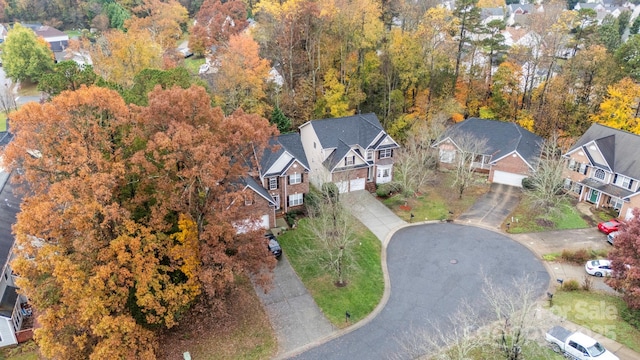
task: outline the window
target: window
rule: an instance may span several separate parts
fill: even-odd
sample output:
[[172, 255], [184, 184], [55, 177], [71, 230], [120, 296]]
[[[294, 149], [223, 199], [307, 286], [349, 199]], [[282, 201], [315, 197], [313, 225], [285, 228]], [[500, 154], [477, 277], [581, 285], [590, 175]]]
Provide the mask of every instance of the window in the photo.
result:
[[624, 202], [622, 199], [618, 198], [612, 197], [609, 202], [610, 206], [619, 211], [622, 207]]
[[348, 156], [346, 157], [345, 158], [345, 166], [355, 165], [354, 164], [355, 160], [355, 156]]
[[245, 195], [244, 198], [245, 206], [249, 206], [253, 204], [253, 199], [251, 195]]
[[290, 185], [302, 183], [302, 174], [300, 173], [295, 173], [291, 175], [289, 175], [289, 183]]
[[570, 190], [572, 185], [572, 181], [568, 178], [564, 180], [564, 182], [563, 186], [565, 190]]
[[373, 150], [369, 149], [368, 151], [367, 149], [366, 156], [366, 160], [368, 161], [372, 161], [373, 159]]
[[576, 161], [574, 159], [570, 159], [568, 163], [568, 169], [573, 170], [577, 169], [576, 168]]
[[633, 179], [632, 179], [628, 177], [616, 174], [614, 177], [614, 184], [621, 187], [631, 190], [633, 185]]
[[379, 159], [383, 159], [392, 157], [393, 153], [393, 150], [391, 149], [384, 149], [379, 151]]
[[605, 176], [605, 171], [601, 169], [596, 169], [594, 177], [597, 178], [601, 180], [604, 180]]
[[274, 178], [269, 178], [269, 190], [273, 190], [278, 189], [278, 181], [277, 177], [272, 177]]
[[303, 194], [301, 193], [299, 194], [294, 194], [289, 196], [289, 206], [298, 206], [303, 204]]
[[313, 142], [313, 146], [315, 150], [316, 148], [316, 142]]
[[579, 173], [584, 174], [586, 175], [588, 167], [586, 164], [581, 163], [579, 166], [578, 171]]
[[280, 198], [279, 194], [271, 194], [272, 197], [276, 205], [275, 209], [277, 210], [280, 209]]
[[577, 182], [575, 182], [573, 186], [573, 192], [578, 193], [576, 194], [581, 194], [582, 189], [582, 185], [581, 185]]
[[378, 177], [381, 178], [385, 178], [390, 176], [390, 169], [386, 168], [378, 168]]
[[439, 154], [440, 162], [445, 163], [453, 163], [455, 158], [455, 150], [446, 150], [440, 149]]

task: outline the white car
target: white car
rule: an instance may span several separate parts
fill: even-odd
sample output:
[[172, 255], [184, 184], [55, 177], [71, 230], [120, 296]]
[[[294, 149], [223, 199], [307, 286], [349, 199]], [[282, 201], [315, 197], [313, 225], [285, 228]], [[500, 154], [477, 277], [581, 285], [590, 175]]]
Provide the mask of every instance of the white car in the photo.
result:
[[607, 240], [609, 244], [613, 245], [615, 240], [615, 237], [620, 233], [617, 231], [613, 232], [612, 232], [607, 235]]
[[607, 260], [589, 260], [585, 265], [585, 269], [588, 274], [598, 277], [606, 276], [610, 276], [612, 272], [611, 265], [611, 261]]

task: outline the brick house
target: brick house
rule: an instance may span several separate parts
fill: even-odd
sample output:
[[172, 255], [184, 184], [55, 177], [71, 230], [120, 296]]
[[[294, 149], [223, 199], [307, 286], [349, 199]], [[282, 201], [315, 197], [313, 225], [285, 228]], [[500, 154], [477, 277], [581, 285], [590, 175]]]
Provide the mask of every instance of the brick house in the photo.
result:
[[300, 126], [300, 136], [303, 148], [309, 162], [309, 180], [315, 187], [321, 187], [323, 183], [332, 182], [336, 184], [340, 192], [347, 192], [361, 190], [375, 191], [377, 184], [390, 182], [393, 176], [394, 152], [399, 146], [383, 129], [376, 115], [372, 113], [337, 118], [316, 120], [310, 121]]
[[259, 178], [261, 185], [273, 200], [277, 216], [293, 210], [302, 208], [304, 205], [304, 196], [309, 190], [309, 167], [304, 149], [301, 142], [299, 133], [292, 133], [288, 134], [283, 134], [275, 138], [270, 141], [270, 147], [265, 149], [259, 162]]
[[640, 147], [640, 136], [624, 131], [597, 124], [593, 124], [568, 151], [564, 156], [566, 160], [566, 166], [563, 174], [565, 178], [565, 188], [580, 201], [591, 203], [598, 207], [612, 208], [617, 210], [620, 218], [627, 219], [631, 218], [633, 209], [640, 206], [640, 167], [638, 163], [640, 156], [637, 152]]
[[451, 167], [456, 161], [460, 147], [459, 143], [463, 142], [463, 138], [468, 134], [480, 140], [486, 140], [485, 151], [481, 154], [476, 154], [471, 166], [477, 171], [489, 174], [489, 182], [522, 187], [522, 180], [534, 172], [541, 150], [543, 139], [518, 125], [514, 123], [476, 118], [470, 118], [448, 128], [440, 138], [432, 147], [437, 148], [439, 152], [439, 164], [444, 167]]

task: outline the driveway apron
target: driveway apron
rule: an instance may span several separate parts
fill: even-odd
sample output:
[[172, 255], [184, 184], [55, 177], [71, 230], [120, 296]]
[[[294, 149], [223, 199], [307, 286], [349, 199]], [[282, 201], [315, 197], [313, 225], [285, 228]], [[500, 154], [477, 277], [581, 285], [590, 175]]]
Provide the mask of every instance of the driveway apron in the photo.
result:
[[354, 216], [370, 230], [372, 231], [381, 242], [384, 242], [389, 235], [395, 230], [407, 223], [396, 215], [383, 204], [377, 200], [368, 191], [362, 190], [353, 192], [340, 194], [340, 200]]
[[327, 336], [335, 330], [332, 324], [328, 321], [298, 277], [288, 261], [285, 252], [274, 270], [271, 290], [267, 294], [256, 286], [256, 291], [264, 306], [278, 339], [278, 353], [283, 354]]
[[501, 224], [517, 206], [520, 200], [521, 194], [521, 189], [516, 187], [500, 184], [493, 183], [490, 188], [489, 192], [484, 195], [474, 203], [471, 208], [459, 216], [456, 222], [463, 224], [481, 225], [496, 228], [500, 228]]

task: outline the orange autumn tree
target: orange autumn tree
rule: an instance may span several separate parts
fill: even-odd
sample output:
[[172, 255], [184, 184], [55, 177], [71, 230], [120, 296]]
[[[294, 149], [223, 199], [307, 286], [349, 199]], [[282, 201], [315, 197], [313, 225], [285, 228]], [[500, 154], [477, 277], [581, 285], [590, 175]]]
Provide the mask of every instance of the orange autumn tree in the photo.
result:
[[5, 151], [4, 165], [16, 173], [15, 180], [29, 186], [15, 227], [17, 259], [11, 264], [19, 276], [18, 284], [38, 311], [39, 328], [35, 336], [43, 355], [53, 359], [155, 358], [156, 331], [174, 326], [201, 294], [211, 303], [221, 304], [236, 275], [274, 265], [259, 231], [237, 236], [231, 223], [247, 216], [241, 213], [237, 179], [248, 169], [240, 156], [248, 155], [249, 138], [258, 146], [273, 133], [265, 119], [240, 113], [225, 118], [219, 109], [212, 109], [202, 88], [157, 90], [151, 95], [149, 107], [128, 107], [115, 91], [97, 87], [83, 88], [75, 92], [64, 92], [49, 103], [25, 105], [11, 117], [15, 138]]

